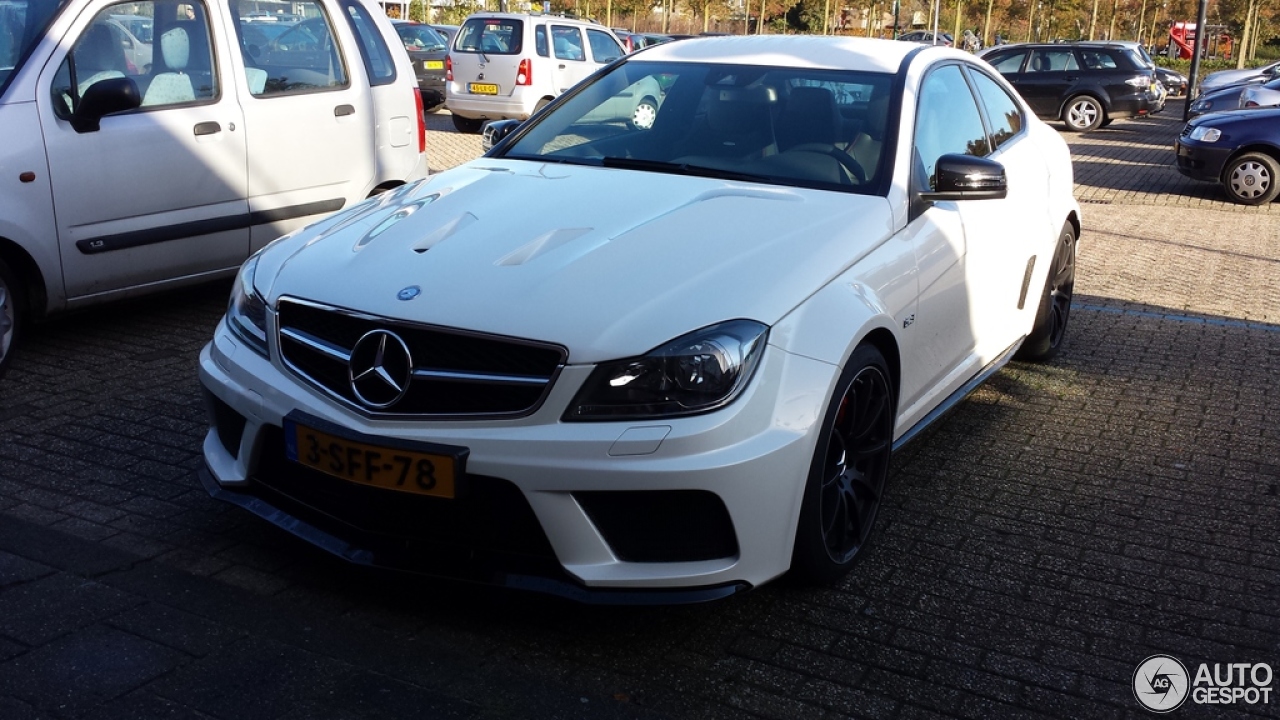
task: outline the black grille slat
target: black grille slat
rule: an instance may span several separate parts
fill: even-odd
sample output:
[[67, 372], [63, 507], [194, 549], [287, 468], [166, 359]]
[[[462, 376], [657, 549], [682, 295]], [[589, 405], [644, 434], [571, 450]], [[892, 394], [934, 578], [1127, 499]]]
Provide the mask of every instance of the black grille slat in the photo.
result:
[[[348, 363], [314, 347], [316, 341], [349, 354], [359, 339], [374, 329], [390, 330], [402, 339], [411, 353], [415, 370], [445, 373], [446, 377], [415, 377], [403, 397], [391, 407], [375, 409], [378, 414], [442, 417], [516, 416], [531, 413], [543, 401], [567, 356], [560, 346], [508, 338], [482, 336], [445, 328], [417, 325], [284, 298], [277, 307], [281, 356], [287, 366], [301, 378], [349, 404], [367, 412], [374, 412], [362, 405], [351, 389]], [[448, 378], [449, 373], [466, 375], [466, 380]], [[511, 382], [511, 378], [529, 379], [534, 382]]]

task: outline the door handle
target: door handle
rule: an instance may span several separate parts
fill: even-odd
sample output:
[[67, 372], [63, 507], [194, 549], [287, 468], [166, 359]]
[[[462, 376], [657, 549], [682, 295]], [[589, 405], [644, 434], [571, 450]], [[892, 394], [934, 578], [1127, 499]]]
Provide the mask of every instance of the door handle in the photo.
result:
[[559, 64], [558, 67], [559, 70], [564, 70], [566, 69], [566, 65], [562, 64]]
[[198, 137], [201, 136], [215, 134], [221, 131], [220, 123], [213, 121], [208, 121], [195, 124], [194, 129], [193, 128], [194, 135]]
[[353, 106], [349, 104], [343, 104], [335, 107], [334, 112], [335, 117], [341, 117], [355, 114], [355, 110]]

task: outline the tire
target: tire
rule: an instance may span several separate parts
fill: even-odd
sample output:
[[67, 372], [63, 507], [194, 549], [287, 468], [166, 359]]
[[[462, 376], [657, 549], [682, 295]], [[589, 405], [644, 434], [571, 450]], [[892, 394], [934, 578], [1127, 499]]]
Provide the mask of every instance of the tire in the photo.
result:
[[1246, 205], [1264, 205], [1274, 200], [1280, 190], [1280, 166], [1275, 159], [1264, 153], [1253, 152], [1243, 154], [1229, 161], [1223, 170], [1223, 186], [1229, 198], [1236, 203]]
[[890, 463], [896, 410], [896, 397], [887, 364], [879, 351], [871, 345], [862, 345], [856, 349], [843, 370], [824, 418], [805, 488], [793, 552], [792, 572], [802, 580], [826, 584], [833, 583], [846, 575], [866, 552], [883, 493]]
[[1076, 258], [1076, 240], [1074, 228], [1068, 223], [1064, 227], [1057, 242], [1037, 312], [1033, 327], [1015, 357], [1020, 360], [1040, 362], [1048, 361], [1057, 355], [1062, 346], [1069, 319], [1073, 295]]
[[482, 130], [485, 120], [466, 118], [453, 113], [452, 119], [455, 129], [459, 132], [467, 134], [478, 134]]
[[0, 377], [3, 377], [10, 364], [22, 332], [24, 323], [23, 290], [6, 263], [0, 258]]
[[651, 128], [655, 120], [658, 110], [656, 102], [652, 97], [644, 97], [634, 110], [631, 120], [632, 127], [639, 130], [647, 130]]
[[536, 113], [541, 110], [552, 102], [552, 98], [544, 97], [537, 101], [534, 108], [533, 113], [537, 114]]
[[1062, 118], [1067, 130], [1074, 132], [1082, 132], [1096, 129], [1105, 118], [1105, 114], [1100, 103], [1093, 97], [1086, 95], [1080, 95], [1070, 99], [1066, 104], [1062, 114]]
[[1103, 128], [1107, 127], [1112, 124], [1114, 118], [1107, 117], [1100, 122], [1098, 126], [1099, 128]]

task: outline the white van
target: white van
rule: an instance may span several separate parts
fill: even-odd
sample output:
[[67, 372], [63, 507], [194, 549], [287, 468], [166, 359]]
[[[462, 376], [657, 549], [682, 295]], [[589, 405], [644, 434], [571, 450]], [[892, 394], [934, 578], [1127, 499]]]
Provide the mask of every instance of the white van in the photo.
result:
[[[233, 274], [248, 256], [272, 239], [362, 199], [427, 174], [423, 114], [414, 71], [389, 20], [373, 0], [293, 0], [288, 7], [300, 17], [281, 17], [270, 26], [247, 18], [261, 3], [244, 0], [0, 0], [0, 271], [0, 375], [5, 371], [24, 323], [67, 309]], [[145, 18], [146, 34], [122, 33], [124, 15]]]
[[555, 16], [502, 13], [480, 13], [467, 17], [455, 37], [446, 64], [446, 106], [452, 114], [455, 128], [461, 132], [478, 134], [486, 120], [509, 119], [523, 120], [599, 68], [625, 55], [623, 46], [609, 29], [594, 23]]

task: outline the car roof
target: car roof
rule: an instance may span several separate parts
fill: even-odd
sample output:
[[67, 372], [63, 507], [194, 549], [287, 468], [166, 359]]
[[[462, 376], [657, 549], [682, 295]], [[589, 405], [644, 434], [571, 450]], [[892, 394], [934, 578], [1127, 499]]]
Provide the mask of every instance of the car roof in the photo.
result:
[[789, 67], [844, 69], [896, 73], [906, 57], [914, 52], [970, 58], [970, 54], [948, 48], [876, 39], [828, 36], [751, 35], [739, 36], [699, 37], [672, 43], [665, 43], [646, 48], [642, 57], [644, 61], [704, 62]]
[[487, 19], [535, 19], [540, 20], [545, 19], [557, 22], [574, 24], [596, 28], [611, 32], [611, 29], [597, 22], [551, 14], [533, 13], [526, 13], [480, 12], [469, 15], [465, 21], [469, 21], [476, 18]]

